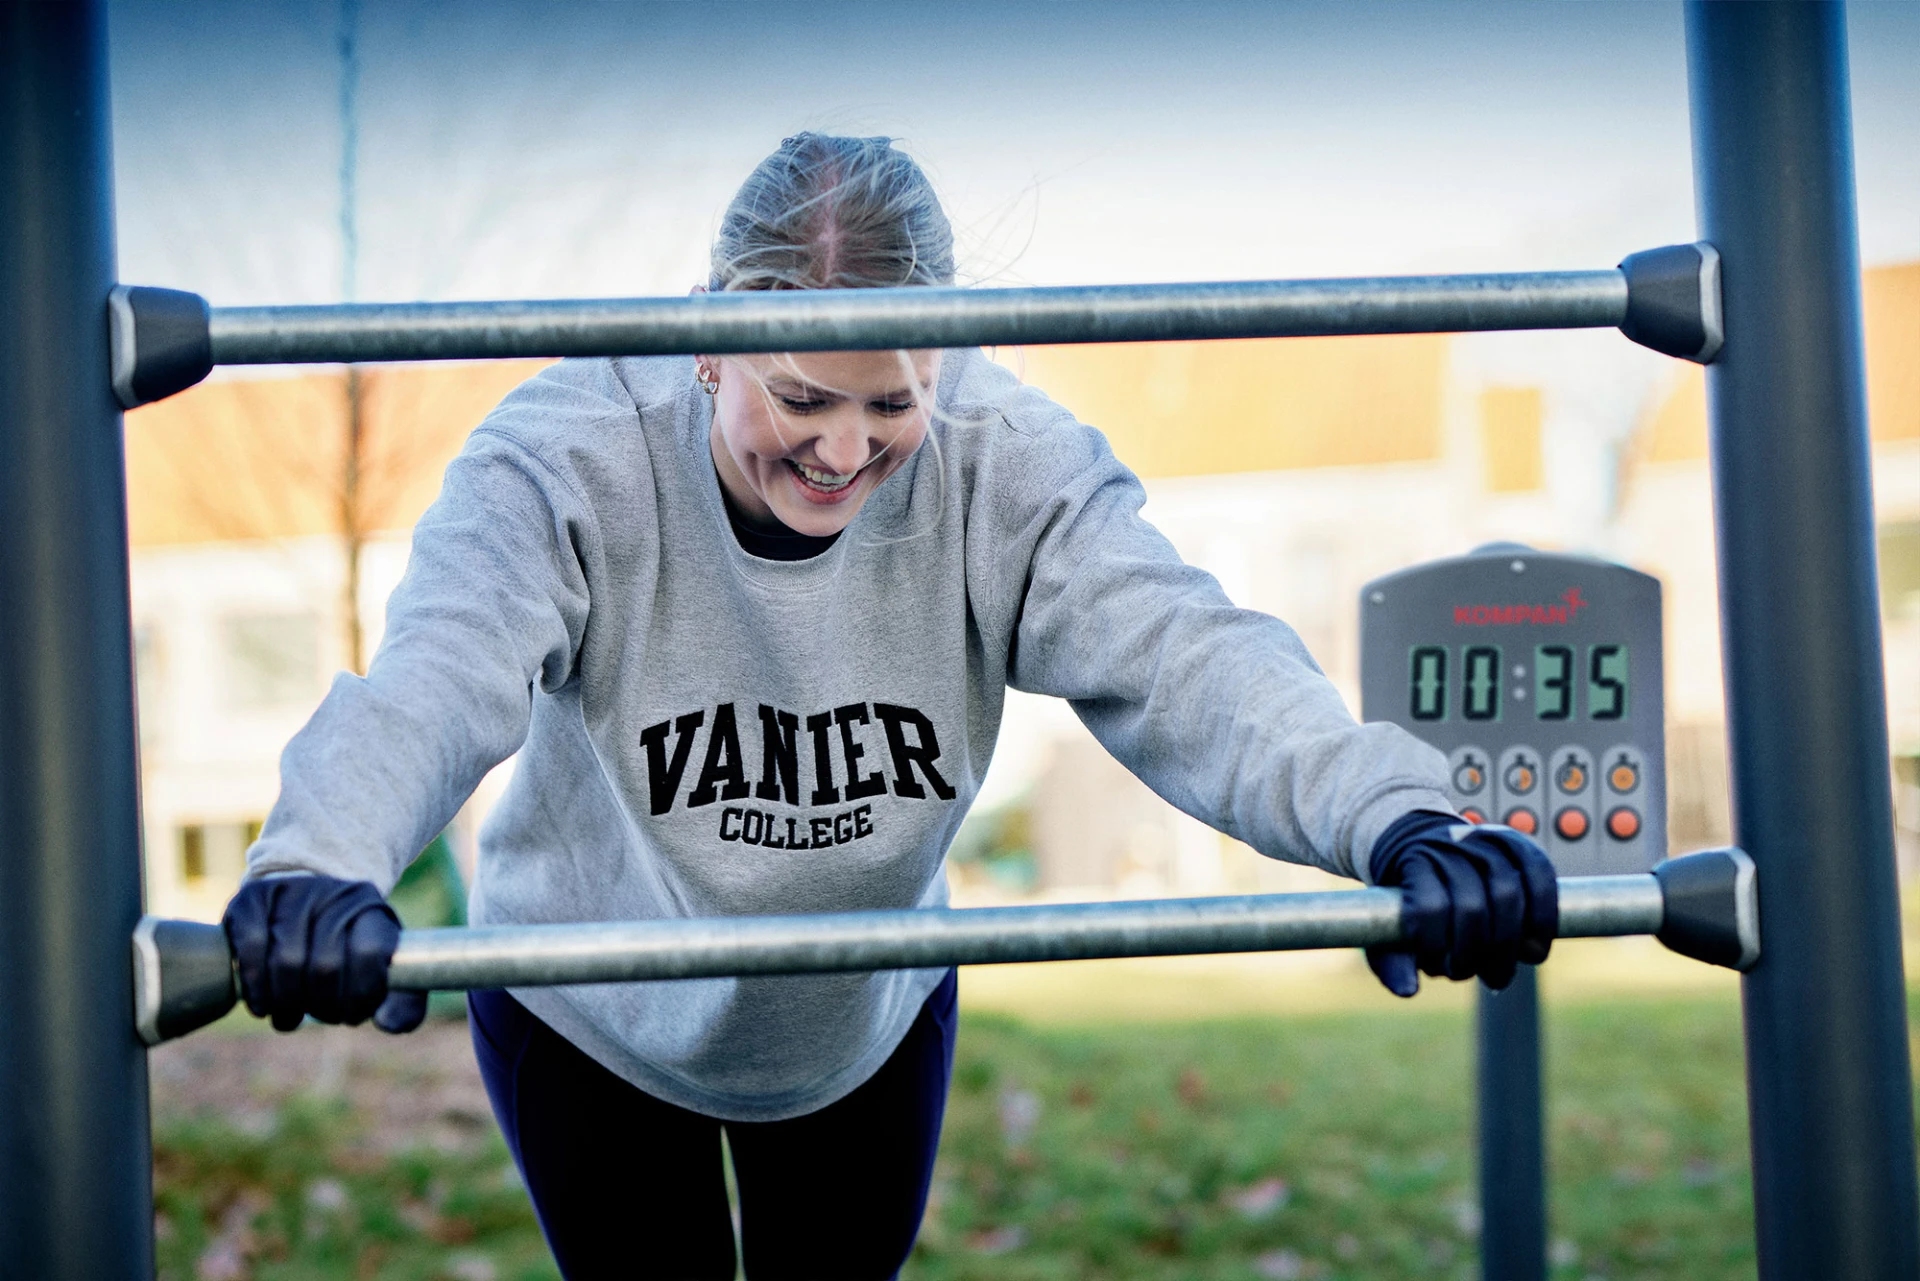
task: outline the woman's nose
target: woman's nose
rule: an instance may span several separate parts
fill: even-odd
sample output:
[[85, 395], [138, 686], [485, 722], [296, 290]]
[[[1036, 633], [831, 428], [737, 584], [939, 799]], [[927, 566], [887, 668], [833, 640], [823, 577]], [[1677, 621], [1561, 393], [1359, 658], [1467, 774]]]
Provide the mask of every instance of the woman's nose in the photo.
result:
[[840, 474], [846, 474], [857, 470], [871, 459], [873, 449], [862, 424], [832, 425], [814, 441], [814, 452], [825, 469]]

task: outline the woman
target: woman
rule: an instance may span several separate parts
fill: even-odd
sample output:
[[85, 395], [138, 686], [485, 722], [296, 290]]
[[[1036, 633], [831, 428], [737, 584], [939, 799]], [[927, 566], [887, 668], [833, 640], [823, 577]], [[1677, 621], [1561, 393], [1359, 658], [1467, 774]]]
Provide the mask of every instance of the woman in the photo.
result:
[[[1138, 516], [1143, 490], [1093, 430], [973, 350], [563, 361], [519, 388], [475, 431], [422, 523], [367, 677], [343, 675], [283, 757], [283, 787], [227, 918], [249, 1007], [287, 1029], [306, 1016], [406, 1030], [420, 1021], [421, 999], [384, 986], [397, 927], [380, 896], [494, 764], [519, 751], [514, 780], [483, 834], [471, 909], [475, 922], [550, 922], [943, 906], [943, 857], [987, 768], [1007, 686], [1066, 697], [1108, 749], [1172, 803], [1265, 852], [1407, 889], [1415, 948], [1372, 955], [1383, 982], [1410, 996], [1424, 970], [1504, 984], [1518, 962], [1543, 959], [1556, 922], [1552, 872], [1536, 847], [1507, 829], [1469, 828], [1447, 806], [1443, 758], [1394, 726], [1357, 726], [1290, 629], [1238, 608]], [[738, 1178], [745, 1263], [751, 1277], [890, 1277], [908, 1254], [925, 1203], [952, 1059], [955, 982], [946, 970], [475, 992], [471, 1020], [481, 1070], [549, 1241], [566, 1275], [732, 1276], [735, 1257], [718, 1141], [724, 1128]], [[718, 290], [950, 285], [954, 272], [950, 227], [922, 172], [889, 140], [792, 137], [750, 176], [722, 220], [707, 288]]]

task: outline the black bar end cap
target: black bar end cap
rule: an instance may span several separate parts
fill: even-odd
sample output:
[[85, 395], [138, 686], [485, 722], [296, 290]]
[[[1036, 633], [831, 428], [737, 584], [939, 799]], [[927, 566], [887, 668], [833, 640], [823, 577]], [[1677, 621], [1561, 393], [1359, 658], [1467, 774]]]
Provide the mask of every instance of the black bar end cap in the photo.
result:
[[1723, 343], [1719, 255], [1711, 244], [1703, 243], [1668, 246], [1631, 254], [1619, 264], [1628, 284], [1627, 315], [1619, 327], [1627, 338], [1664, 354], [1707, 365], [1716, 357]]
[[112, 389], [124, 410], [168, 397], [202, 381], [213, 369], [210, 333], [210, 307], [204, 298], [190, 292], [152, 287], [117, 285], [110, 292], [108, 302]]
[[1656, 937], [1671, 950], [1694, 959], [1741, 971], [1749, 970], [1760, 958], [1756, 868], [1751, 858], [1741, 849], [1731, 847], [1698, 852], [1666, 860], [1652, 869], [1664, 897], [1664, 918]]
[[183, 1035], [221, 1018], [236, 1005], [238, 988], [230, 945], [222, 926], [145, 916], [137, 924], [133, 937], [135, 1030], [148, 1047]]

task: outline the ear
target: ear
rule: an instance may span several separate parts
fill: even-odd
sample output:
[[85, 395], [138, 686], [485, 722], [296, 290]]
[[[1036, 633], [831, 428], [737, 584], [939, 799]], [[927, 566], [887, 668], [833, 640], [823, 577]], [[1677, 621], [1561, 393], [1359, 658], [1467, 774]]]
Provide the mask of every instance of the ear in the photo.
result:
[[[706, 294], [708, 290], [705, 284], [696, 284], [689, 289], [689, 297], [694, 297]], [[710, 368], [712, 363], [705, 355], [696, 353], [694, 357], [697, 365], [703, 365]]]

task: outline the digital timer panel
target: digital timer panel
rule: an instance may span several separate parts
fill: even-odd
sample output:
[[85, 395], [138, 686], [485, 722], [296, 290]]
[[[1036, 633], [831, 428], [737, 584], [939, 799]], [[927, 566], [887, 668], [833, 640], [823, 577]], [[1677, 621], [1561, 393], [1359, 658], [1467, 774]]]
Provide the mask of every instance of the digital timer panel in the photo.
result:
[[[1587, 646], [1584, 660], [1574, 647], [1565, 645], [1533, 646], [1533, 715], [1539, 720], [1570, 720], [1580, 707], [1588, 720], [1622, 720], [1626, 715], [1630, 678], [1629, 647], [1618, 642]], [[1498, 721], [1504, 714], [1501, 686], [1504, 650], [1498, 645], [1462, 646], [1456, 651], [1445, 645], [1415, 645], [1409, 655], [1409, 717], [1416, 722], [1440, 722], [1455, 714], [1468, 721]]]
[[1361, 599], [1363, 717], [1396, 722], [1448, 754], [1450, 797], [1462, 813], [1477, 820], [1505, 822], [1539, 839], [1564, 875], [1644, 871], [1665, 854], [1664, 730], [1659, 583], [1643, 573], [1590, 558], [1553, 555], [1507, 545], [1415, 567], [1367, 584]]

